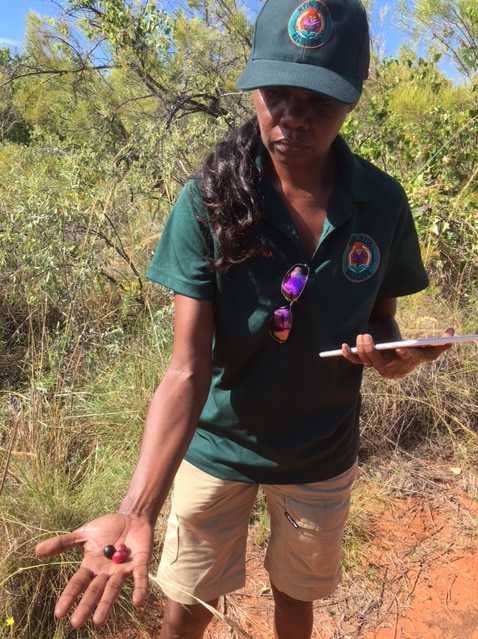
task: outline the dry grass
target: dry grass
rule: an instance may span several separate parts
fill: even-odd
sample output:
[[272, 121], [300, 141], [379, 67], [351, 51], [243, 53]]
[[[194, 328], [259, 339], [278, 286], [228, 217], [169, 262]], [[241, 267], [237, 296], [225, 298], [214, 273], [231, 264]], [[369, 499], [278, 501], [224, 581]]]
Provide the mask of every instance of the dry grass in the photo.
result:
[[[171, 310], [166, 306], [152, 318], [153, 329], [129, 341], [108, 334], [95, 348], [67, 326], [56, 343], [49, 332], [32, 328], [29, 360], [22, 363], [22, 377], [29, 380], [21, 392], [3, 392], [0, 408], [0, 541], [3, 551], [0, 567], [0, 636], [18, 639], [87, 639], [91, 637], [141, 639], [156, 636], [161, 622], [161, 595], [153, 590], [147, 604], [138, 612], [133, 611], [126, 592], [108, 626], [100, 630], [88, 626], [78, 632], [70, 629], [67, 622], [53, 622], [52, 613], [58, 594], [75, 569], [78, 555], [70, 554], [61, 561], [39, 562], [32, 556], [36, 540], [51, 533], [72, 528], [118, 502], [136, 455], [123, 441], [139, 441], [143, 413], [170, 343]], [[422, 366], [406, 379], [391, 382], [367, 371], [363, 387], [361, 477], [357, 483], [344, 546], [345, 578], [335, 597], [316, 604], [316, 638], [357, 636], [384, 620], [405, 611], [426, 566], [460, 543], [462, 548], [472, 547], [477, 537], [477, 517], [464, 504], [465, 497], [476, 506], [478, 479], [478, 352], [475, 344], [456, 347], [436, 362]], [[217, 621], [210, 637], [269, 637], [272, 623], [272, 598], [262, 566], [263, 547], [267, 542], [267, 519], [259, 501], [251, 524], [250, 589], [225, 598], [220, 613], [228, 618]], [[394, 535], [388, 505], [407, 502], [418, 511], [428, 503], [428, 530], [405, 555], [386, 546], [387, 565], [380, 563], [375, 554], [383, 551], [383, 539]], [[419, 335], [415, 308], [402, 309], [409, 336]], [[453, 527], [455, 538], [444, 542], [438, 522], [444, 516]], [[437, 334], [436, 323], [428, 313], [428, 334]], [[2, 620], [14, 619], [14, 625], [1, 628]], [[463, 318], [456, 326], [468, 326]], [[163, 353], [153, 361], [151, 353]]]

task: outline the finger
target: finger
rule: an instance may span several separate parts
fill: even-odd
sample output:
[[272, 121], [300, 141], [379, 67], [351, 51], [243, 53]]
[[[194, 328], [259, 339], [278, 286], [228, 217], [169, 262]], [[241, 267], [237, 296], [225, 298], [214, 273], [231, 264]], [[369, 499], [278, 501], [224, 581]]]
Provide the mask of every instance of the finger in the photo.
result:
[[84, 540], [80, 536], [78, 531], [74, 531], [74, 532], [50, 538], [41, 542], [36, 546], [35, 553], [37, 557], [47, 557], [60, 554], [82, 544]]
[[101, 573], [94, 578], [89, 585], [71, 617], [70, 623], [74, 628], [78, 628], [84, 625], [91, 616], [95, 624], [100, 625], [106, 621], [127, 577], [121, 578], [121, 575], [115, 576], [111, 576], [105, 573]]
[[411, 362], [418, 357], [415, 351], [417, 349], [405, 348], [396, 348], [395, 351], [399, 358], [404, 362]]
[[148, 593], [149, 580], [148, 577], [148, 563], [140, 565], [134, 572], [133, 576], [134, 578], [134, 588], [132, 597], [132, 601], [135, 606], [139, 606], [145, 599]]
[[[70, 622], [74, 628], [78, 628], [84, 625], [89, 618], [94, 614], [95, 609], [103, 594], [107, 582], [109, 578], [107, 574], [100, 574], [93, 578], [80, 601], [71, 617]], [[71, 608], [73, 603], [70, 598], [69, 603]]]
[[67, 584], [60, 597], [55, 608], [55, 616], [58, 618], [64, 618], [74, 606], [77, 600], [88, 588], [94, 577], [93, 573], [84, 567], [80, 567], [78, 571], [73, 575]]
[[345, 343], [343, 343], [341, 347], [342, 353], [342, 355], [345, 359], [354, 364], [362, 364], [361, 360], [360, 359], [356, 354], [352, 353], [351, 349], [349, 345]]
[[370, 334], [362, 334], [357, 336], [356, 342], [357, 354], [360, 359], [362, 364], [368, 367], [372, 367], [381, 362], [376, 360], [381, 358], [380, 354], [375, 348], [374, 340]]
[[101, 625], [106, 621], [110, 614], [112, 608], [119, 596], [125, 583], [130, 575], [126, 573], [117, 573], [109, 580], [103, 596], [98, 605], [94, 615], [93, 620], [96, 625]]
[[350, 347], [347, 343], [343, 343], [341, 347], [343, 357], [350, 360], [356, 357], [352, 352]]
[[[433, 346], [421, 348], [420, 350], [424, 355], [425, 361], [432, 361], [438, 358], [439, 356], [452, 348], [453, 344], [450, 343], [437, 346]], [[441, 337], [450, 337], [454, 336], [455, 332], [454, 327], [449, 327], [442, 333]]]

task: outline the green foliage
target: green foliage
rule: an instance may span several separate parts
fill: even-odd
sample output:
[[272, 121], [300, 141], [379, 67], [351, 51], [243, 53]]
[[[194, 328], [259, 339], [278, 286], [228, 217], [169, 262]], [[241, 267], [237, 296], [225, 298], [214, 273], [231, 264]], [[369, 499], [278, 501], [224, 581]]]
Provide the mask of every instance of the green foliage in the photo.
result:
[[[150, 395], [164, 369], [171, 340], [172, 317], [166, 306], [163, 312], [138, 320], [133, 336], [119, 335], [96, 335], [86, 338], [69, 325], [54, 334], [44, 325], [30, 335], [32, 365], [29, 380], [22, 393], [1, 393], [0, 434], [1, 442], [11, 442], [13, 453], [8, 461], [3, 454], [0, 467], [3, 474], [1, 522], [5, 537], [0, 565], [0, 614], [2, 619], [13, 619], [14, 636], [29, 639], [41, 637], [94, 637], [96, 632], [90, 625], [80, 631], [72, 631], [66, 622], [55, 622], [52, 610], [65, 583], [76, 569], [79, 552], [74, 552], [46, 563], [34, 559], [34, 544], [46, 536], [70, 530], [105, 511], [116, 508], [130, 476], [138, 450], [142, 425]], [[120, 605], [120, 618], [131, 626], [137, 622], [126, 594]], [[116, 620], [112, 619], [109, 636], [114, 636]]]
[[408, 194], [423, 244], [433, 244], [433, 261], [429, 266], [434, 276], [442, 280], [444, 284], [460, 284], [463, 293], [469, 295], [476, 287], [478, 272], [475, 258], [478, 238], [476, 204], [476, 189], [478, 173], [478, 113], [474, 92], [453, 83], [436, 68], [437, 60], [413, 60], [406, 56], [396, 60], [383, 60], [374, 70], [362, 102], [347, 123], [344, 132], [358, 152], [400, 180]]
[[[123, 220], [112, 210], [117, 196], [114, 184], [105, 185], [103, 181], [108, 167], [102, 166], [95, 153], [85, 150], [79, 153], [69, 153], [62, 151], [56, 140], [50, 138], [28, 148], [5, 145], [0, 152], [0, 166], [5, 180], [0, 207], [2, 225], [0, 229], [1, 263], [2, 278], [9, 281], [9, 286], [4, 288], [7, 297], [21, 299], [34, 306], [48, 299], [57, 308], [68, 308], [78, 296], [78, 290], [86, 298], [94, 294], [95, 280], [102, 275], [116, 282], [124, 290], [136, 287], [136, 297], [140, 299], [142, 281], [135, 271], [134, 264], [122, 242]], [[107, 250], [99, 260], [97, 252], [99, 246]], [[118, 262], [124, 264], [124, 273], [118, 274]]]
[[472, 82], [476, 82], [478, 77], [478, 7], [475, 0], [412, 0], [401, 0], [401, 9], [404, 27], [412, 32], [415, 38], [423, 40], [428, 46], [431, 53], [436, 52], [447, 56], [462, 75]]
[[30, 130], [28, 125], [21, 110], [14, 100], [14, 94], [17, 88], [10, 82], [17, 62], [17, 58], [12, 56], [10, 50], [6, 47], [0, 47], [0, 142], [7, 141], [24, 144], [28, 143]]
[[[95, 323], [99, 316], [117, 319], [135, 312], [135, 304], [144, 305], [144, 272], [161, 224], [179, 190], [217, 136], [221, 136], [247, 112], [240, 98], [231, 95], [231, 72], [243, 54], [248, 27], [243, 15], [232, 2], [222, 2], [214, 13], [211, 3], [205, 20], [196, 12], [188, 17], [181, 11], [167, 16], [150, 3], [72, 2], [62, 19], [41, 21], [34, 13], [29, 16], [25, 53], [14, 61], [4, 53], [9, 92], [7, 106], [11, 113], [21, 112], [29, 145], [6, 144], [0, 149], [1, 193], [0, 260], [4, 279], [8, 279], [5, 296], [33, 307], [47, 303], [68, 316], [74, 314], [82, 327], [87, 318]], [[104, 56], [100, 65], [99, 54], [83, 47], [90, 40]], [[109, 295], [108, 309], [94, 301]], [[86, 38], [77, 37], [75, 28], [82, 29]], [[233, 37], [240, 48], [231, 47]]]
[[[5, 632], [26, 639], [96, 636], [95, 630], [72, 631], [51, 619], [55, 599], [74, 567], [72, 555], [50, 565], [39, 564], [32, 556], [34, 541], [52, 532], [69, 529], [117, 504], [130, 475], [150, 394], [167, 365], [172, 339], [172, 295], [144, 281], [146, 268], [172, 203], [211, 145], [250, 114], [250, 96], [237, 93], [235, 80], [247, 57], [252, 31], [250, 21], [236, 0], [192, 0], [168, 14], [150, 0], [69, 0], [62, 17], [49, 21], [30, 14], [25, 49], [20, 56], [0, 48], [0, 399], [0, 440], [2, 447], [2, 546], [0, 611], [4, 618], [16, 620]], [[473, 83], [456, 85], [439, 71], [440, 56], [433, 50], [425, 60], [403, 50], [397, 60], [375, 59], [364, 97], [343, 130], [354, 149], [400, 179], [410, 197], [433, 285], [402, 313], [404, 331], [409, 337], [442, 331], [444, 316], [461, 332], [476, 332], [477, 254], [478, 111]], [[364, 391], [364, 443], [374, 454], [391, 446], [410, 447], [438, 434], [449, 434], [452, 446], [461, 437], [473, 439], [476, 428], [476, 362], [449, 356], [446, 365], [422, 369], [398, 387], [368, 379]], [[447, 3], [417, 2], [417, 18], [454, 28], [454, 19], [461, 15], [473, 37], [476, 20], [473, 2]], [[457, 49], [470, 78], [475, 71], [474, 53], [462, 43]], [[261, 509], [256, 514], [257, 540], [265, 540], [268, 520]], [[353, 538], [367, 533], [359, 519], [352, 527]], [[458, 41], [443, 27], [442, 39], [456, 47]], [[351, 563], [361, 554], [359, 546], [350, 550]], [[11, 404], [12, 397], [20, 401], [20, 412]], [[434, 320], [424, 328], [424, 317]], [[425, 5], [435, 13], [424, 15]]]
[[161, 40], [161, 35], [167, 36], [170, 29], [170, 18], [166, 12], [158, 8], [156, 3], [151, 1], [140, 3], [123, 0], [70, 0], [70, 11], [76, 12], [81, 11], [94, 17], [89, 22], [85, 30], [90, 39], [94, 39], [98, 27], [113, 49], [122, 48], [135, 48], [140, 47], [144, 49], [151, 47], [155, 48]]

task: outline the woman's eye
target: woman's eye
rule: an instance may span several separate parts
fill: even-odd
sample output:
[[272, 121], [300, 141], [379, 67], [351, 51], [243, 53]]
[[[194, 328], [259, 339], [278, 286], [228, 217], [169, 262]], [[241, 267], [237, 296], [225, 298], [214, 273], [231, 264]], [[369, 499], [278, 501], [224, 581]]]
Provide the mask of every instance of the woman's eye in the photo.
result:
[[331, 104], [335, 101], [333, 99], [329, 97], [324, 95], [318, 94], [316, 98], [316, 102], [319, 104], [325, 105], [327, 104]]
[[288, 94], [288, 92], [286, 88], [276, 87], [272, 87], [264, 90], [264, 95], [265, 93], [266, 97], [272, 97], [270, 98], [277, 97], [282, 97]]

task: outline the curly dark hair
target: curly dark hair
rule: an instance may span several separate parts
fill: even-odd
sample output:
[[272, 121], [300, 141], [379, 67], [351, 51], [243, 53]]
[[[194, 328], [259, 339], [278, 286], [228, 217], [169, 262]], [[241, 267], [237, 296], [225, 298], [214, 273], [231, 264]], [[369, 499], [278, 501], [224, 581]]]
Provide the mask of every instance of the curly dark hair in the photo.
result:
[[264, 242], [257, 230], [262, 217], [262, 199], [259, 188], [261, 172], [253, 160], [260, 140], [257, 118], [253, 117], [216, 145], [204, 161], [200, 174], [201, 195], [203, 204], [208, 214], [208, 221], [216, 238], [218, 249], [218, 258], [212, 262], [214, 268], [222, 272], [239, 263], [257, 254]]

